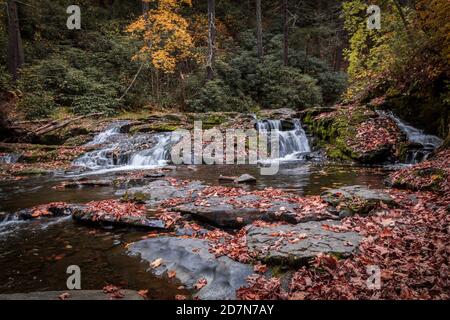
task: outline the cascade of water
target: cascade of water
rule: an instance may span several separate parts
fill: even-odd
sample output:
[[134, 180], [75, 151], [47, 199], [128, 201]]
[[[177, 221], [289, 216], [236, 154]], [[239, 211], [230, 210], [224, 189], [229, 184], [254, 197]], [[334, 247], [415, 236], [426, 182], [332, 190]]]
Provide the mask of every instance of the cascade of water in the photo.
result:
[[276, 133], [279, 139], [279, 154], [280, 158], [291, 159], [296, 159], [300, 154], [307, 153], [311, 152], [310, 146], [305, 132], [301, 125], [301, 122], [298, 120], [294, 120], [293, 124], [293, 128], [288, 130], [283, 130], [283, 124], [281, 120], [265, 120], [257, 122], [257, 127], [258, 131], [265, 132], [269, 132]]
[[155, 135], [145, 134], [138, 134], [132, 137], [125, 134], [120, 133], [120, 126], [113, 126], [98, 134], [88, 145], [104, 145], [99, 149], [86, 153], [74, 161], [73, 165], [86, 168], [93, 170], [107, 169], [128, 168], [132, 169], [135, 168], [151, 166], [160, 166], [166, 164], [170, 156], [170, 147], [172, 143], [170, 133], [163, 133]]
[[427, 134], [423, 132], [423, 130], [418, 129], [410, 125], [396, 116], [391, 112], [387, 112], [379, 111], [379, 113], [387, 116], [394, 120], [400, 129], [407, 137], [408, 141], [417, 145], [418, 146], [409, 150], [406, 159], [406, 163], [410, 164], [414, 164], [427, 159], [428, 155], [436, 149], [441, 146], [443, 141], [439, 137], [432, 135]]

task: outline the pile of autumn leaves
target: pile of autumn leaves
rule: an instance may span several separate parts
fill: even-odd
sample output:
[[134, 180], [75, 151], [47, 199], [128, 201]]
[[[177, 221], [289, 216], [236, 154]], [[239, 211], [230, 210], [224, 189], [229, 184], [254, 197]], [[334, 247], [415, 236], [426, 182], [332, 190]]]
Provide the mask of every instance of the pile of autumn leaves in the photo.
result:
[[410, 189], [420, 191], [425, 190], [434, 191], [443, 194], [448, 194], [450, 191], [450, 150], [442, 150], [431, 159], [423, 162], [412, 167], [405, 168], [394, 173], [389, 176], [389, 181], [394, 187]]
[[[238, 289], [238, 298], [243, 299], [292, 299], [296, 300], [311, 299], [450, 299], [450, 272], [449, 268], [450, 254], [450, 217], [449, 212], [450, 204], [449, 183], [448, 179], [450, 152], [444, 149], [434, 159], [392, 174], [395, 177], [402, 176], [419, 189], [429, 183], [429, 177], [417, 177], [417, 170], [435, 168], [447, 172], [446, 178], [441, 182], [439, 192], [402, 191], [394, 189], [388, 191], [398, 204], [395, 208], [382, 207], [367, 217], [358, 216], [348, 217], [342, 220], [342, 226], [334, 231], [354, 231], [360, 233], [364, 238], [357, 252], [351, 258], [340, 260], [330, 255], [318, 255], [312, 265], [300, 267], [293, 275], [287, 285], [283, 285], [279, 278], [270, 278], [255, 274], [248, 279], [250, 287]], [[381, 285], [379, 289], [371, 289], [367, 282], [369, 278], [368, 270], [373, 265], [381, 271]]]
[[388, 147], [395, 146], [399, 141], [400, 137], [397, 126], [395, 125], [394, 121], [389, 118], [381, 115], [380, 117], [372, 118], [360, 124], [356, 130], [356, 135], [347, 141], [351, 147], [359, 152], [364, 153], [378, 150], [384, 147]]

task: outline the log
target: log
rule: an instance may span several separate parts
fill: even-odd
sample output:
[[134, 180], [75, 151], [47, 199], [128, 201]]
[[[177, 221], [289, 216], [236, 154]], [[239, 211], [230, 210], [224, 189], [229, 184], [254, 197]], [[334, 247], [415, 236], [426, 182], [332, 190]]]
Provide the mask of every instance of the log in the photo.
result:
[[105, 113], [93, 113], [91, 114], [85, 115], [72, 118], [59, 122], [47, 124], [39, 128], [34, 132], [31, 134], [36, 135], [42, 135], [50, 132], [64, 127], [68, 125], [73, 122], [80, 120], [87, 117], [91, 117], [103, 115]]

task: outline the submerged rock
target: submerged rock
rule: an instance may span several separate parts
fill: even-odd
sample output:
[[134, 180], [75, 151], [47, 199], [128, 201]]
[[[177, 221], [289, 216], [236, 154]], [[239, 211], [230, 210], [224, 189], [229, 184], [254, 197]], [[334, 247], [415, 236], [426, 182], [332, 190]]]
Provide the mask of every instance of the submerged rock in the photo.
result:
[[168, 272], [175, 272], [174, 278], [179, 281], [189, 290], [194, 289], [196, 284], [204, 278], [207, 284], [199, 290], [194, 296], [204, 300], [221, 300], [236, 299], [236, 290], [241, 287], [246, 285], [246, 278], [253, 273], [253, 269], [250, 265], [246, 265], [235, 261], [225, 256], [217, 258], [209, 252], [209, 243], [205, 240], [168, 237], [160, 237], [140, 241], [132, 244], [129, 248], [129, 253], [133, 255], [140, 255], [141, 259], [151, 263], [157, 260], [161, 263], [156, 267], [148, 270], [158, 277], [166, 277]]
[[112, 185], [112, 182], [108, 180], [88, 180], [80, 179], [82, 180], [69, 181], [65, 181], [58, 185], [57, 188], [74, 188], [93, 187], [107, 187]]
[[346, 186], [341, 188], [328, 190], [321, 194], [322, 199], [334, 207], [338, 207], [341, 212], [345, 210], [350, 213], [364, 215], [377, 208], [381, 202], [389, 206], [395, 206], [395, 201], [391, 196], [381, 190], [373, 189], [369, 189], [363, 186], [356, 185], [354, 186]]
[[247, 234], [247, 245], [250, 254], [254, 254], [258, 259], [272, 264], [289, 265], [295, 266], [308, 263], [309, 260], [321, 253], [337, 255], [341, 257], [346, 257], [352, 254], [357, 248], [362, 238], [360, 235], [354, 232], [337, 232], [330, 230], [338, 224], [334, 221], [316, 222], [312, 221], [295, 225], [283, 225], [272, 227], [250, 227]]

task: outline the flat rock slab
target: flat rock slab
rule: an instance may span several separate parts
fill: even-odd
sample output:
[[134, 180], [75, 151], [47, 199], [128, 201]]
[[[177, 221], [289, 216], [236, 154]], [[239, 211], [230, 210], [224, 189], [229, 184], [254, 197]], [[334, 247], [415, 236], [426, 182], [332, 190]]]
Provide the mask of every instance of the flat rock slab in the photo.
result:
[[166, 230], [165, 224], [162, 220], [149, 218], [150, 217], [126, 216], [122, 216], [118, 218], [111, 214], [106, 213], [99, 215], [95, 212], [91, 210], [86, 206], [78, 205], [80, 206], [72, 206], [72, 216], [75, 221], [86, 224], [102, 226], [125, 227], [135, 228], [142, 229], [149, 229], [153, 230], [155, 229]]
[[209, 245], [207, 240], [169, 237], [160, 237], [140, 241], [132, 244], [129, 248], [130, 255], [139, 255], [144, 260], [151, 263], [158, 259], [163, 259], [158, 268], [150, 268], [149, 271], [159, 277], [166, 277], [168, 271], [176, 271], [175, 278], [183, 284], [187, 289], [191, 290], [198, 281], [203, 278], [207, 280], [207, 284], [194, 295], [202, 300], [221, 300], [236, 299], [236, 290], [246, 285], [246, 278], [253, 273], [253, 268], [249, 265], [243, 264], [235, 261], [225, 256], [217, 258], [209, 252]]
[[367, 214], [381, 203], [383, 203], [389, 206], [395, 206], [395, 201], [391, 196], [381, 190], [373, 189], [369, 189], [363, 186], [356, 185], [354, 186], [348, 186], [336, 189], [327, 190], [321, 194], [322, 199], [334, 207], [340, 206], [341, 209], [349, 211], [351, 213], [355, 213], [363, 215]]
[[314, 212], [306, 213], [301, 206], [286, 200], [274, 200], [269, 207], [259, 208], [255, 206], [263, 200], [259, 195], [246, 195], [235, 197], [211, 197], [206, 200], [199, 203], [193, 202], [177, 206], [171, 209], [182, 214], [191, 214], [195, 219], [207, 222], [218, 227], [231, 228], [238, 228], [250, 224], [256, 220], [273, 221], [283, 221], [294, 224], [302, 222], [332, 219], [339, 219], [338, 212], [326, 210]]
[[59, 300], [62, 294], [69, 293], [69, 296], [64, 300], [144, 300], [136, 291], [130, 290], [119, 290], [124, 295], [123, 298], [118, 299], [116, 298], [112, 298], [110, 294], [105, 293], [101, 290], [68, 290], [66, 291], [50, 291], [36, 292], [26, 293], [4, 294], [0, 294], [0, 300]]
[[199, 191], [203, 190], [206, 186], [198, 181], [193, 181], [185, 185], [177, 187], [172, 185], [166, 180], [156, 180], [142, 187], [131, 188], [117, 193], [115, 193], [127, 201], [131, 201], [153, 205], [166, 200], [176, 198], [185, 198], [190, 197], [194, 199]]
[[238, 228], [250, 224], [254, 221], [259, 220], [267, 220], [268, 217], [266, 213], [257, 208], [245, 207], [236, 207], [229, 202], [234, 200], [238, 200], [244, 197], [231, 198], [233, 197], [211, 197], [205, 205], [200, 205], [193, 203], [189, 203], [177, 206], [171, 209], [174, 211], [180, 212], [182, 214], [191, 214], [195, 219], [203, 221], [219, 227], [230, 228]]
[[320, 222], [312, 221], [295, 225], [284, 225], [273, 227], [250, 227], [247, 234], [247, 244], [249, 252], [255, 254], [258, 259], [272, 264], [287, 265], [298, 265], [305, 264], [320, 253], [337, 255], [342, 257], [346, 257], [352, 254], [357, 248], [361, 240], [361, 236], [357, 233], [353, 232], [334, 232], [323, 226], [325, 225], [332, 226], [338, 224], [334, 221], [326, 221]]

